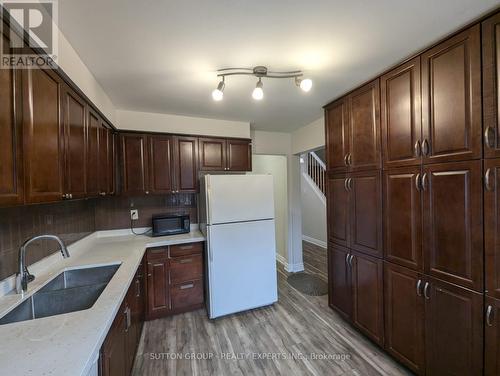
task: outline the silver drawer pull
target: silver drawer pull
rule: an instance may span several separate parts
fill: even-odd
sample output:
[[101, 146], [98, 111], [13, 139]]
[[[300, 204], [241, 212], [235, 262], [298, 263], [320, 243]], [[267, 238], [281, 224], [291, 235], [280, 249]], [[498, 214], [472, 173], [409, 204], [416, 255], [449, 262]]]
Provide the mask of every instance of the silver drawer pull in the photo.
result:
[[493, 308], [490, 304], [487, 309], [486, 316], [486, 322], [487, 326], [493, 326], [492, 318]]
[[182, 250], [188, 250], [193, 248], [193, 245], [186, 245], [184, 246], [183, 246], [178, 247]]
[[194, 287], [194, 283], [188, 283], [190, 284], [181, 285], [180, 288], [182, 290], [186, 289], [190, 289]]
[[181, 264], [185, 264], [190, 263], [194, 260], [191, 258], [187, 259], [183, 259], [179, 260], [180, 265]]

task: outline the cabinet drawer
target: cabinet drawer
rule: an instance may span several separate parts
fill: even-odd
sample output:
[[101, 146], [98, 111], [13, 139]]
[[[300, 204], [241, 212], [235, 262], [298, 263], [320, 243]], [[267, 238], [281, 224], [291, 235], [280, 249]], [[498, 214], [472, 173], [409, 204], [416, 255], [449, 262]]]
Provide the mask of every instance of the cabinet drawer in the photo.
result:
[[187, 282], [175, 285], [171, 287], [171, 299], [172, 309], [174, 310], [196, 305], [204, 303], [203, 280], [196, 280], [194, 281]]
[[147, 250], [147, 261], [151, 260], [168, 258], [168, 247], [159, 247], [157, 248], [151, 248]]
[[203, 262], [202, 255], [187, 255], [187, 256], [171, 258], [170, 265], [171, 269], [170, 274], [170, 282], [173, 284], [200, 278], [203, 276]]
[[197, 243], [193, 243], [185, 244], [174, 245], [170, 246], [170, 257], [175, 257], [193, 254], [198, 253], [202, 253], [203, 249], [203, 245], [202, 241]]

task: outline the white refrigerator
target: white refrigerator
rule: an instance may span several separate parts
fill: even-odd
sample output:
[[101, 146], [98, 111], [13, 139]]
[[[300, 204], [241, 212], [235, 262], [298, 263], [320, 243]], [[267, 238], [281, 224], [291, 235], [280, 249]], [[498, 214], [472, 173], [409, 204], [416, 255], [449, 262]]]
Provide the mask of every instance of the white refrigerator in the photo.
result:
[[207, 240], [207, 258], [208, 312], [210, 319], [271, 304], [277, 301], [277, 279], [274, 210], [273, 181], [272, 175], [206, 175], [201, 178], [200, 197], [200, 228]]

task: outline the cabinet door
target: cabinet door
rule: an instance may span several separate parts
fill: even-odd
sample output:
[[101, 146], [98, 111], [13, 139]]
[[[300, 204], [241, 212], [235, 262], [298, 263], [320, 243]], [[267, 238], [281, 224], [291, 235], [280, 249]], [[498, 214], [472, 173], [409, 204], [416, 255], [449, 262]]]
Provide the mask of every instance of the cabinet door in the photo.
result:
[[237, 140], [229, 139], [226, 141], [227, 147], [227, 169], [231, 171], [252, 171], [252, 160], [251, 143], [246, 140]]
[[499, 83], [500, 63], [499, 59], [500, 53], [500, 13], [498, 13], [482, 23], [483, 80], [483, 113], [485, 145], [484, 151], [485, 157], [500, 157], [500, 114], [498, 106], [500, 102], [500, 90]]
[[348, 183], [347, 177], [344, 173], [340, 175], [335, 175], [328, 180], [327, 204], [328, 210], [328, 233], [329, 241], [347, 248], [350, 246], [350, 226], [349, 213], [350, 215], [349, 195], [347, 183]]
[[85, 119], [86, 107], [85, 101], [72, 90], [66, 86], [63, 95], [64, 134], [65, 152], [65, 174], [64, 179], [65, 183], [64, 194], [71, 194], [71, 198], [81, 198], [86, 196], [86, 131], [86, 123]]
[[481, 85], [480, 26], [476, 25], [447, 40], [422, 54], [422, 106], [424, 163], [453, 161], [480, 158], [482, 153], [481, 134]]
[[147, 315], [148, 319], [152, 319], [160, 317], [166, 314], [170, 309], [168, 260], [165, 259], [148, 262], [147, 267]]
[[[2, 162], [0, 164], [0, 205], [18, 204], [23, 203], [24, 196], [23, 189], [22, 143], [20, 104], [20, 72], [12, 69], [0, 69], [0, 103], [2, 103], [0, 110], [0, 159]], [[7, 48], [9, 43], [5, 36], [2, 36], [3, 40], [2, 48]]]
[[123, 193], [130, 195], [137, 194], [141, 195], [149, 193], [148, 188], [148, 176], [147, 141], [147, 136], [140, 134], [133, 134], [121, 134], [122, 164], [122, 171]]
[[61, 101], [62, 82], [54, 71], [38, 69], [25, 69], [23, 73], [23, 113], [24, 161], [26, 202], [30, 203], [47, 202], [61, 200], [63, 193], [63, 130], [60, 105]]
[[150, 190], [152, 194], [170, 193], [174, 190], [172, 181], [173, 171], [173, 140], [172, 136], [164, 136], [156, 135], [149, 137], [149, 150], [150, 156], [149, 160]]
[[348, 186], [350, 198], [350, 222], [351, 226], [350, 238], [351, 248], [357, 251], [378, 257], [382, 257], [383, 252], [382, 241], [383, 236], [382, 231], [382, 192], [381, 175], [380, 171], [370, 171], [349, 174], [349, 179]]
[[378, 79], [358, 89], [349, 95], [349, 104], [350, 112], [349, 121], [350, 127], [349, 131], [350, 145], [350, 154], [348, 158], [348, 162], [350, 170], [371, 170], [380, 168], [380, 104], [379, 95], [380, 91], [379, 84], [379, 79]]
[[129, 371], [127, 368], [127, 340], [125, 312], [126, 306], [122, 305], [110, 329], [101, 349], [100, 360], [101, 364], [100, 371], [100, 376], [121, 376], [128, 375]]
[[483, 246], [481, 161], [468, 161], [425, 166], [423, 170], [422, 183], [424, 191], [424, 266], [426, 274], [440, 278], [446, 281], [479, 291], [483, 290]]
[[381, 109], [382, 141], [384, 164], [384, 168], [389, 168], [399, 166], [421, 164], [420, 148], [421, 132], [421, 101], [420, 78], [420, 57], [417, 57], [381, 77]]
[[325, 131], [326, 139], [327, 161], [327, 169], [331, 172], [342, 172], [347, 171], [347, 159], [349, 151], [349, 120], [348, 97], [344, 97], [330, 105], [325, 111]]
[[87, 107], [87, 152], [86, 175], [86, 181], [87, 195], [88, 197], [97, 196], [99, 193], [99, 133], [101, 121], [99, 116], [89, 107]]
[[213, 170], [220, 171], [226, 170], [226, 139], [206, 138], [199, 138], [199, 147], [200, 169], [202, 171], [209, 171]]
[[386, 260], [417, 270], [422, 270], [422, 210], [420, 186], [420, 166], [415, 166], [392, 169], [384, 172], [384, 219], [385, 245], [384, 250]]
[[489, 159], [484, 161], [485, 178], [484, 195], [484, 229], [485, 237], [484, 241], [485, 245], [485, 274], [486, 278], [485, 283], [486, 293], [491, 296], [500, 299], [500, 159]]
[[486, 297], [486, 306], [485, 313], [486, 317], [485, 324], [485, 376], [496, 376], [500, 374], [500, 300], [494, 299], [490, 297]]
[[330, 244], [328, 250], [329, 274], [328, 273], [329, 283], [329, 305], [340, 313], [346, 318], [350, 318], [352, 314], [352, 296], [351, 273], [350, 267], [348, 261], [349, 252], [348, 251]]
[[388, 262], [384, 262], [385, 337], [385, 348], [388, 352], [413, 371], [418, 374], [423, 374], [425, 365], [424, 360], [424, 304], [422, 292], [423, 285], [421, 275], [416, 272], [400, 266], [394, 265]]
[[425, 323], [426, 375], [481, 375], [483, 367], [483, 295], [463, 288], [434, 279], [430, 279], [424, 288], [425, 298]]
[[175, 145], [174, 154], [175, 176], [176, 192], [196, 193], [198, 189], [198, 166], [197, 162], [198, 148], [198, 139], [194, 137], [177, 136], [174, 140]]
[[383, 262], [379, 259], [355, 253], [350, 261], [352, 272], [352, 284], [354, 304], [353, 305], [353, 323], [364, 333], [379, 345], [383, 346], [383, 339], [384, 335], [383, 330], [384, 326], [383, 319]]

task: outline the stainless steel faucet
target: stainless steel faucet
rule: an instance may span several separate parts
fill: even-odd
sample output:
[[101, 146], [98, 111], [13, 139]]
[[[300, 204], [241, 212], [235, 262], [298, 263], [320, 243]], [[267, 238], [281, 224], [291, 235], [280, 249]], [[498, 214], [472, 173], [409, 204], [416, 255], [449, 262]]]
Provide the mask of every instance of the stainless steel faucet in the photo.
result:
[[58, 236], [52, 235], [40, 235], [26, 240], [20, 248], [19, 255], [19, 270], [16, 276], [16, 290], [18, 294], [23, 293], [27, 291], [28, 283], [34, 280], [35, 278], [28, 270], [27, 266], [25, 264], [25, 255], [27, 246], [33, 242], [38, 240], [45, 239], [50, 239], [54, 240], [58, 242], [60, 246], [60, 250], [63, 258], [71, 257], [66, 247], [62, 241]]

